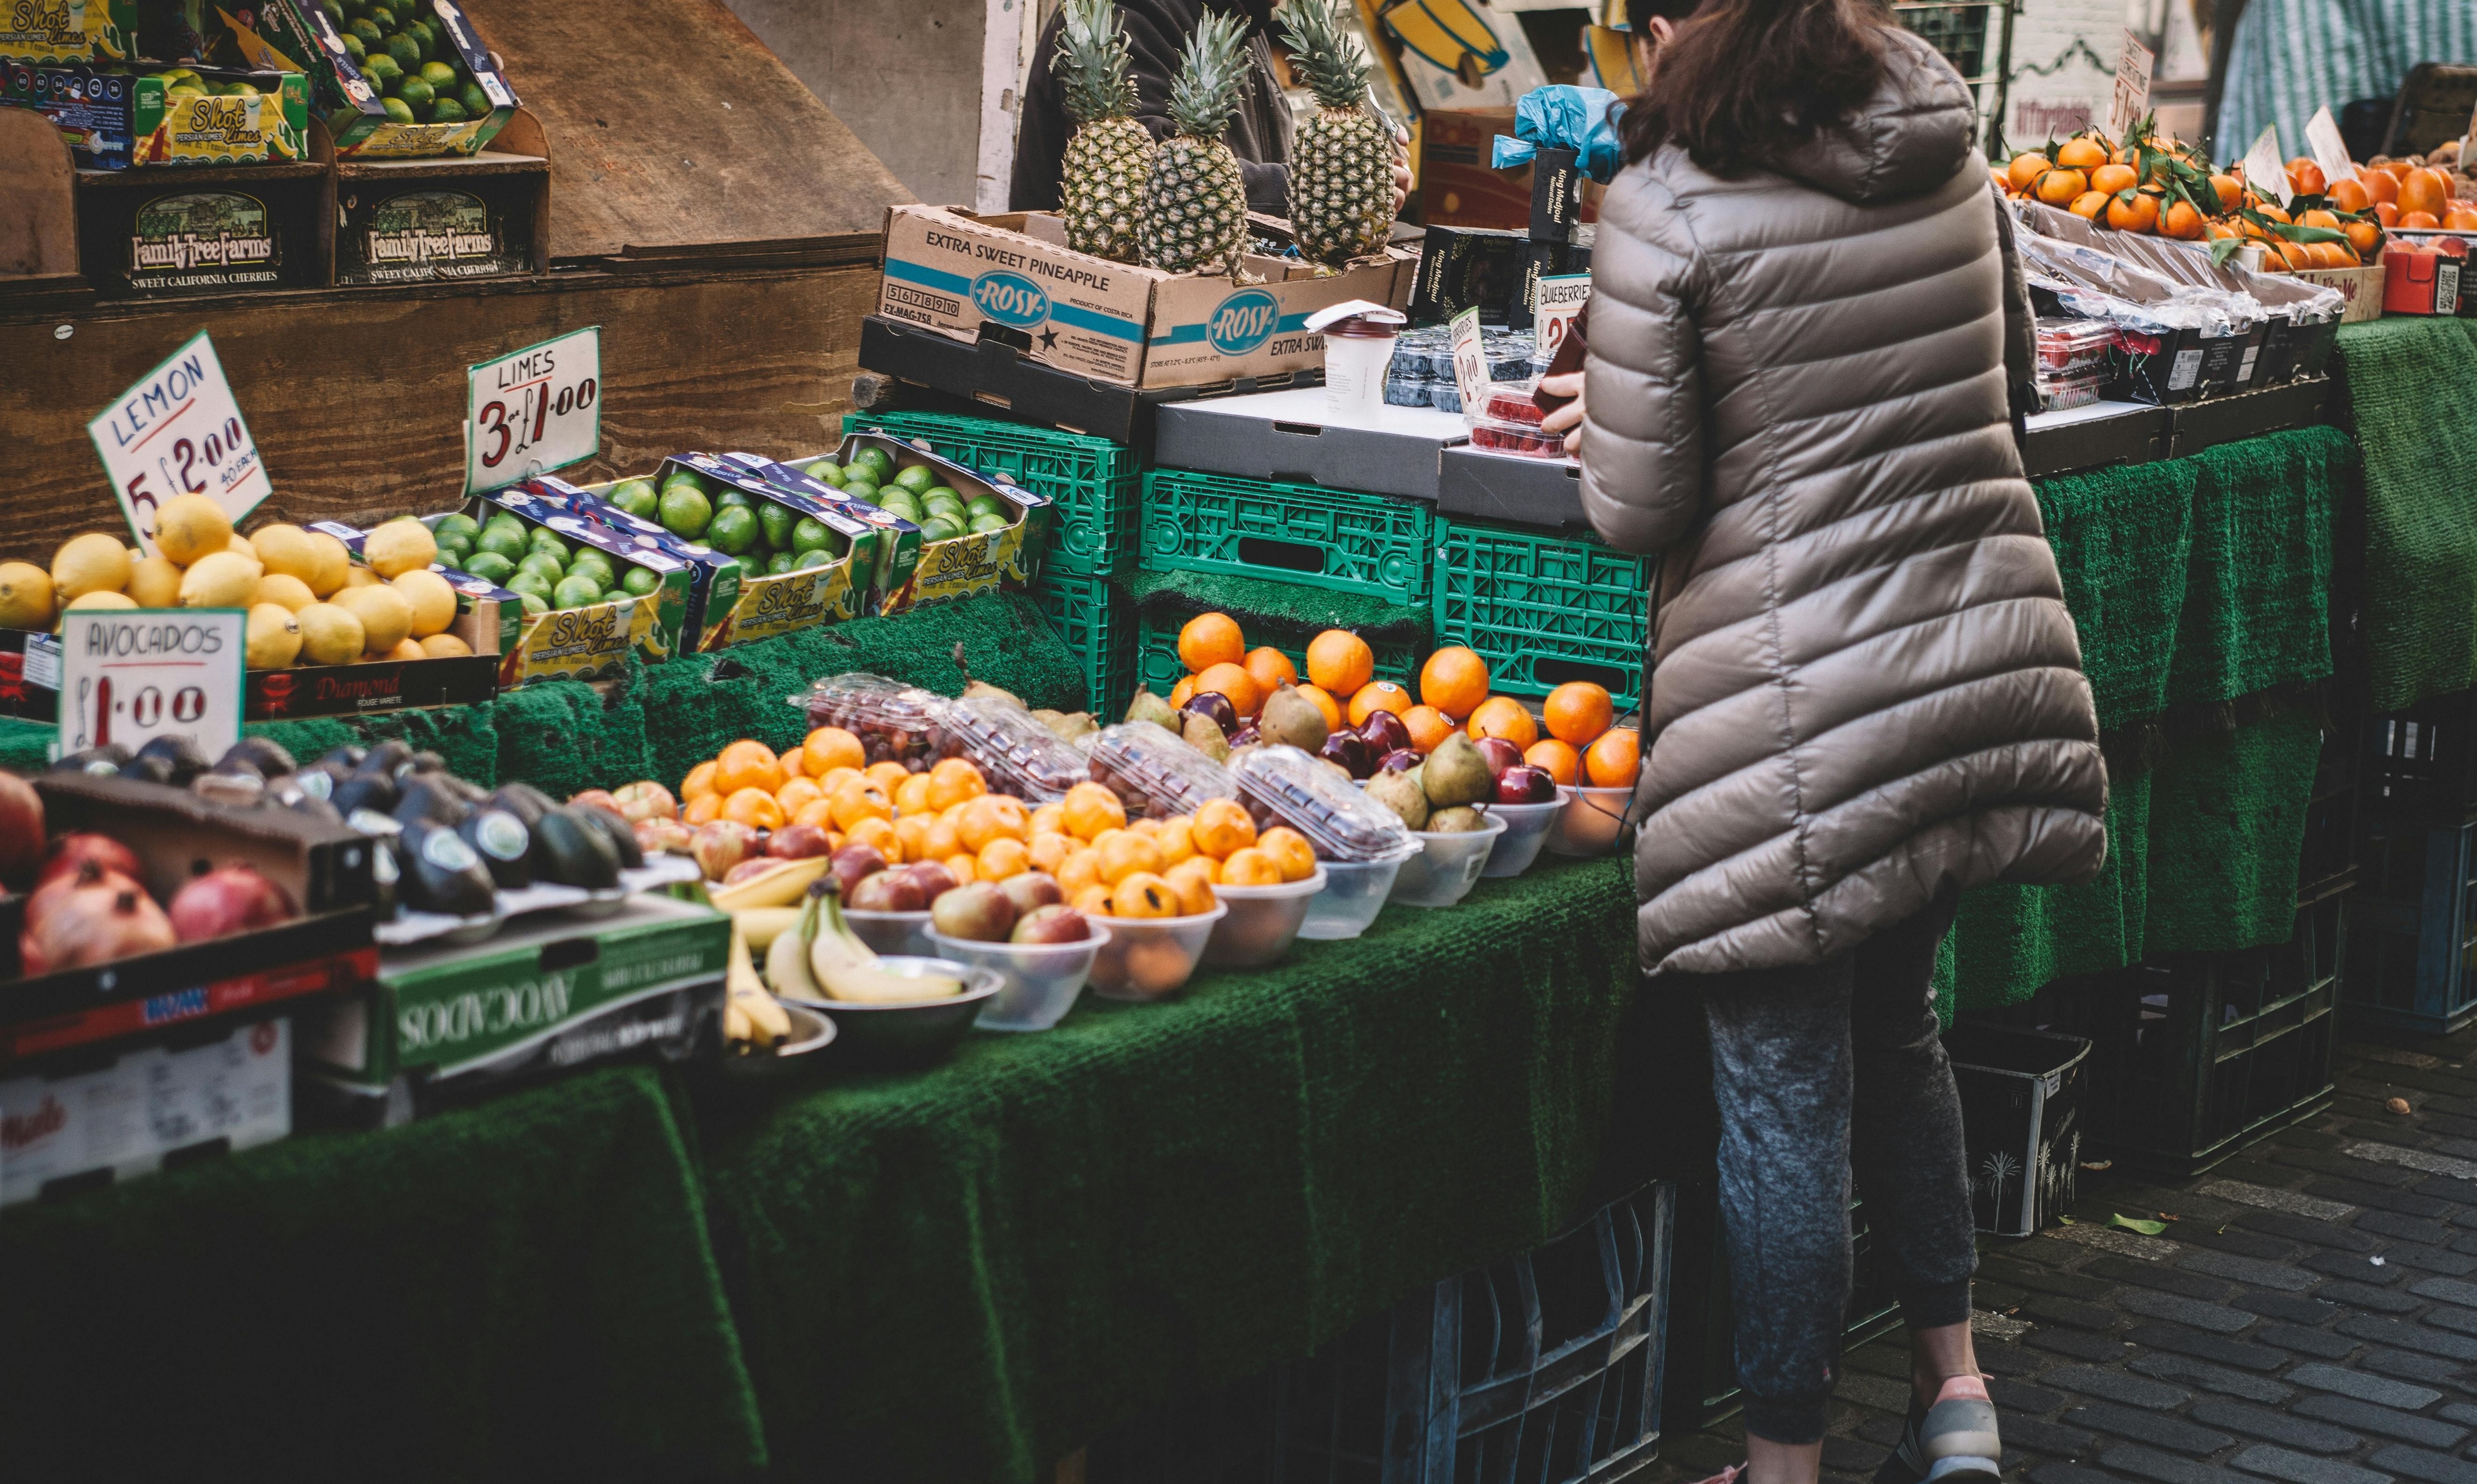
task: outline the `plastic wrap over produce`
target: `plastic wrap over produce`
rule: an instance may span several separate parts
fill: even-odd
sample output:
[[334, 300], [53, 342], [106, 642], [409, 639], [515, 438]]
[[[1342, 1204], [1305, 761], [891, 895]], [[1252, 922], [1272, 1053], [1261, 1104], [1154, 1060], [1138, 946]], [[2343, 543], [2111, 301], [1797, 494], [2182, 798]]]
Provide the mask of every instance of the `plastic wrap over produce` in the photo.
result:
[[2104, 232], [2077, 214], [2025, 199], [2010, 201], [2024, 236], [2031, 235], [2116, 259], [2173, 284], [2238, 293], [2253, 300], [2266, 317], [2302, 325], [2335, 322], [2344, 313], [2345, 298], [2337, 288], [2293, 278], [2254, 272], [2236, 261], [2214, 262], [2208, 242], [2190, 242], [2130, 233]]

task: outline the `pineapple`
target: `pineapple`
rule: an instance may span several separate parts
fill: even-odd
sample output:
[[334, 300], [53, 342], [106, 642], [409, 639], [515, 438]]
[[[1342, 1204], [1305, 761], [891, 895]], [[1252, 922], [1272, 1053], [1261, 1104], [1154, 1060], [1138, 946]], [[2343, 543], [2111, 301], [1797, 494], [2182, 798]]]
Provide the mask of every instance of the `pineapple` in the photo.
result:
[[1336, 266], [1375, 250], [1387, 235], [1392, 201], [1390, 133], [1366, 102], [1368, 63], [1356, 42], [1342, 28], [1336, 0], [1290, 0], [1285, 11], [1285, 39], [1297, 73], [1307, 81], [1318, 108], [1298, 132], [1289, 171], [1290, 220], [1302, 252], [1312, 260]]
[[1129, 69], [1128, 46], [1117, 20], [1113, 0], [1065, 0], [1059, 51], [1051, 65], [1063, 69], [1063, 103], [1078, 126], [1063, 154], [1060, 196], [1069, 247], [1076, 251], [1122, 261], [1137, 260], [1136, 219], [1157, 145], [1148, 131], [1131, 115], [1138, 99]]
[[1236, 157], [1221, 138], [1246, 84], [1243, 21], [1232, 13], [1207, 12], [1188, 40], [1168, 104], [1175, 134], [1159, 144], [1147, 181], [1137, 229], [1145, 263], [1172, 272], [1238, 272], [1246, 243], [1244, 184]]

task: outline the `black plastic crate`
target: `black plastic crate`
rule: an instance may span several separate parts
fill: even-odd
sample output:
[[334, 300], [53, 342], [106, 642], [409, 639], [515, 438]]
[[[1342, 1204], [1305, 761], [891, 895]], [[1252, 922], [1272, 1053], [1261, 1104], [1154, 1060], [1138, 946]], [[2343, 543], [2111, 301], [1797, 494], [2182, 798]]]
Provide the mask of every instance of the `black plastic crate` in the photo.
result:
[[2307, 808], [2298, 877], [2299, 906], [2311, 904], [2349, 889], [2359, 878], [2362, 737], [2351, 730], [2326, 730]]
[[2327, 1105], [2346, 923], [2339, 895], [2301, 909], [2286, 944], [2225, 952], [2174, 954], [2121, 970], [2056, 981], [2039, 992], [2033, 1018], [2042, 1028], [2088, 1037], [2093, 1043], [2083, 1098], [2089, 1141], [2137, 1164], [2182, 1173], [2195, 1173]]
[[2477, 821], [2477, 688], [2428, 699], [2402, 710], [2375, 713], [2367, 724], [2364, 740], [2366, 765], [2364, 806], [2369, 815], [2439, 826], [2456, 826]]
[[2083, 1037], [1963, 1020], [1943, 1035], [1963, 1108], [1974, 1224], [1979, 1232], [2024, 1238], [2041, 1229], [2072, 1201], [2083, 1133], [2080, 1118], [2084, 1073], [2092, 1044]]
[[2477, 1020], [2477, 825], [2434, 829], [2402, 823], [2373, 822], [2364, 837], [2366, 854], [2365, 876], [2349, 899], [2347, 967], [2342, 996], [2350, 1021], [2438, 1035], [2451, 1033]]

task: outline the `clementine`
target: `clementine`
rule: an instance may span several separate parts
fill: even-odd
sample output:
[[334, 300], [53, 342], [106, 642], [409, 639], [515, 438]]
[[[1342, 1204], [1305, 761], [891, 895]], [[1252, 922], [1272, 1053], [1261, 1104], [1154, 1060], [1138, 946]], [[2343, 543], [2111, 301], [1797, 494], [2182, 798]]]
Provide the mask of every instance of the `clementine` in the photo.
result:
[[1614, 701], [1605, 687], [1590, 681], [1569, 681], [1556, 687], [1543, 702], [1542, 712], [1549, 735], [1579, 748], [1587, 745], [1608, 730], [1614, 719]]
[[2106, 214], [2108, 226], [2115, 230], [2133, 232], [2149, 232], [2156, 229], [2159, 213], [2158, 197], [2143, 192], [2124, 191], [2117, 194], [2109, 204]]
[[2451, 188], [2448, 177], [2441, 172], [2419, 167], [2410, 169], [2401, 182], [2397, 199], [2405, 221], [2408, 215], [2419, 212], [2437, 215], [2446, 208], [2451, 198]]
[[1277, 826], [1263, 832], [1255, 848], [1274, 860], [1285, 882], [1304, 880], [1313, 876], [1317, 868], [1314, 848], [1304, 835], [1286, 826]]
[[1233, 800], [1215, 798], [1199, 806], [1193, 815], [1190, 829], [1193, 846], [1198, 853], [1218, 859], [1226, 859], [1236, 852], [1256, 844], [1258, 832], [1253, 819], [1244, 806]]
[[1191, 699], [1197, 689], [1195, 678], [1191, 675], [1183, 677], [1174, 684], [1167, 698], [1168, 705], [1174, 708], [1183, 708], [1187, 702]]
[[2112, 163], [2103, 163], [2089, 172], [2089, 188], [2110, 195], [2134, 186], [2138, 184], [2138, 174], [2131, 166]]
[[1069, 904], [1088, 917], [1108, 917], [1113, 915], [1111, 889], [1105, 885], [1094, 881], [1070, 897]]
[[1124, 804], [1115, 792], [1100, 782], [1080, 782], [1071, 787], [1060, 804], [1062, 821], [1067, 832], [1088, 843], [1104, 829], [1123, 827], [1126, 821]]
[[830, 797], [836, 825], [848, 834], [862, 819], [875, 818], [891, 821], [894, 812], [892, 803], [879, 785], [863, 776], [846, 780]]
[[2232, 212], [2238, 210], [2242, 203], [2243, 186], [2237, 177], [2226, 174], [2212, 174], [2209, 179], [2222, 212]]
[[2110, 157], [2110, 150], [2099, 141], [2085, 136], [2066, 140], [2057, 150], [2054, 159], [2055, 164], [2068, 169], [2087, 171], [2107, 163]]
[[2339, 210], [2354, 213], [2365, 210], [2373, 202], [2363, 180], [2342, 180], [2332, 185], [2328, 193], [2329, 204]]
[[2040, 201], [2051, 206], [2065, 206], [2089, 188], [2087, 174], [2076, 169], [2051, 169], [2040, 174], [2032, 187]]
[[1639, 732], [1634, 728], [1613, 728], [1590, 745], [1584, 754], [1584, 774], [1592, 786], [1607, 787], [1629, 786], [1635, 782], [1639, 763]]
[[683, 780], [680, 795], [684, 804], [715, 792], [713, 779], [718, 765], [710, 759], [693, 767]]
[[1100, 858], [1098, 853], [1088, 847], [1071, 851], [1054, 871], [1063, 891], [1070, 900], [1088, 887], [1100, 885]]
[[1159, 919], [1179, 915], [1180, 909], [1180, 891], [1157, 872], [1138, 872], [1111, 885], [1111, 916], [1132, 919]]
[[1411, 694], [1402, 686], [1390, 681], [1370, 681], [1352, 696], [1348, 711], [1349, 724], [1354, 727], [1364, 726], [1368, 716], [1381, 709], [1400, 715], [1411, 709], [1414, 704]]
[[1101, 879], [1114, 887], [1129, 877], [1140, 873], [1157, 875], [1167, 866], [1157, 846], [1145, 836], [1127, 829], [1114, 834], [1096, 846]]
[[1238, 663], [1244, 657], [1245, 648], [1239, 625], [1226, 614], [1215, 611], [1200, 614], [1188, 621], [1180, 631], [1178, 645], [1181, 661], [1189, 674], [1198, 674], [1217, 663]]
[[795, 817], [804, 806], [825, 797], [817, 782], [806, 778], [795, 778], [788, 780], [775, 795], [787, 817]]
[[980, 769], [966, 758], [951, 757], [940, 760], [930, 770], [929, 805], [942, 812], [948, 808], [988, 794], [988, 785]]
[[2075, 198], [2068, 208], [2072, 213], [2087, 220], [2097, 221], [2101, 215], [2109, 200], [2108, 194], [2102, 190], [2091, 189]]
[[923, 815], [937, 812], [930, 806], [932, 784], [931, 774], [922, 773], [909, 775], [897, 784], [891, 796], [900, 814], [907, 815]]
[[1269, 698], [1282, 683], [1296, 684], [1299, 678], [1295, 667], [1289, 658], [1279, 650], [1264, 646], [1249, 651], [1242, 661], [1242, 667], [1256, 682], [1260, 698]]
[[1022, 801], [1008, 796], [985, 794], [968, 801], [956, 824], [958, 835], [965, 850], [983, 854], [995, 840], [1008, 839], [1022, 842], [1029, 837], [1029, 815]]
[[1178, 895], [1178, 915], [1198, 915], [1213, 911], [1216, 901], [1213, 888], [1213, 864], [1208, 857], [1191, 857], [1165, 872], [1163, 878]]
[[2161, 235], [2174, 239], [2190, 240], [2201, 238], [2203, 218], [2198, 210], [2188, 201], [2180, 199], [2169, 204], [2161, 217], [2159, 231]]
[[802, 806], [789, 820], [796, 825], [813, 825], [834, 835], [835, 829], [830, 800], [821, 797]]
[[2013, 157], [2007, 167], [2007, 178], [2013, 189], [2017, 192], [2028, 190], [2039, 175], [2052, 167], [2052, 161], [2042, 155], [2035, 152], [2025, 152]]
[[1245, 668], [1238, 663], [1215, 663], [1195, 676], [1197, 693], [1214, 692], [1223, 695], [1241, 717], [1256, 715], [1261, 707], [1262, 695], [1255, 680]]
[[960, 853], [946, 857], [941, 861], [958, 885], [971, 883], [978, 878], [976, 858], [970, 854]]
[[873, 764], [862, 772], [863, 776], [874, 782], [891, 798], [892, 794], [911, 775], [911, 771], [901, 763], [889, 760]]
[[1419, 701], [1453, 718], [1468, 717], [1488, 697], [1491, 680], [1488, 665], [1474, 651], [1463, 646], [1449, 646], [1435, 651], [1423, 664], [1419, 677]]
[[704, 792], [690, 797], [682, 811], [682, 822], [692, 829], [719, 817], [725, 797], [709, 789]]
[[1313, 703], [1323, 715], [1329, 730], [1340, 728], [1344, 722], [1343, 708], [1328, 691], [1313, 683], [1295, 687], [1298, 694]]
[[2381, 241], [2381, 231], [2374, 222], [2361, 220], [2348, 223], [2343, 230], [2348, 237], [2351, 245], [2360, 255], [2367, 255], [2376, 251]]
[[2379, 225], [2387, 229], [2399, 225], [2400, 210], [2395, 201], [2378, 200], [2372, 210]]
[[1493, 697], [1474, 712], [1465, 729], [1473, 739], [1494, 736], [1513, 742], [1518, 748], [1526, 749], [1539, 739], [1538, 724], [1527, 709], [1510, 697]]
[[727, 797], [745, 789], [755, 788], [769, 794], [781, 787], [785, 779], [775, 753], [761, 742], [743, 739], [727, 745], [716, 757], [713, 784], [715, 791]]
[[1264, 851], [1250, 847], [1234, 852], [1221, 865], [1220, 883], [1229, 886], [1264, 886], [1283, 884], [1284, 878], [1279, 864]]
[[895, 834], [907, 854], [915, 859], [925, 858], [924, 848], [931, 830], [937, 822], [934, 816], [916, 813], [899, 813], [894, 822]]
[[1165, 864], [1175, 866], [1194, 856], [1196, 853], [1192, 833], [1192, 817], [1188, 815], [1177, 815], [1162, 821], [1153, 837]]
[[1374, 656], [1370, 645], [1354, 633], [1338, 629], [1324, 631], [1312, 641], [1307, 652], [1308, 677], [1314, 685], [1337, 697], [1354, 695], [1373, 678]]
[[1420, 705], [1401, 714], [1411, 732], [1414, 749], [1424, 756], [1456, 730], [1454, 720], [1433, 705]]
[[891, 823], [882, 818], [870, 817], [860, 820], [848, 832], [845, 838], [847, 844], [865, 846], [877, 850], [889, 864], [901, 863], [908, 855]]
[[1071, 837], [1060, 832], [1046, 831], [1034, 833], [1028, 847], [1028, 855], [1032, 868], [1055, 876], [1064, 860], [1078, 849]]
[[815, 729], [804, 740], [801, 751], [806, 754], [804, 771], [813, 776], [820, 776], [834, 767], [863, 768], [867, 764], [863, 746], [855, 734], [841, 728], [829, 726]]
[[782, 806], [773, 795], [756, 787], [747, 787], [733, 792], [725, 800], [719, 817], [759, 829], [780, 829], [786, 822]]
[[1023, 841], [1011, 837], [1001, 837], [989, 841], [976, 855], [976, 872], [980, 879], [993, 881], [1002, 880], [1033, 869], [1030, 852]]
[[2314, 161], [2302, 156], [2287, 161], [2286, 169], [2292, 191], [2300, 195], [2319, 196], [2324, 194], [2328, 183], [2324, 173]]
[[2400, 182], [2398, 177], [2386, 170], [2370, 169], [2361, 172], [2358, 182], [2365, 191], [2369, 201], [2376, 204], [2396, 203]]

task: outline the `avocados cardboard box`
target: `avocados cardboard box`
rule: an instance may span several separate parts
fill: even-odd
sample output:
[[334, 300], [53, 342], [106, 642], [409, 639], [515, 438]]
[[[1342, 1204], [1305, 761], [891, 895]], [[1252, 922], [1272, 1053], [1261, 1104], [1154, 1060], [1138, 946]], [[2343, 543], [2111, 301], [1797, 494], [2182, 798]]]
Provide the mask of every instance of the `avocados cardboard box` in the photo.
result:
[[211, 49], [217, 57], [230, 56], [251, 65], [312, 75], [317, 104], [340, 157], [424, 157], [477, 154], [510, 121], [520, 102], [461, 7], [450, 0], [413, 0], [439, 34], [442, 48], [454, 51], [491, 105], [483, 116], [445, 123], [398, 123], [387, 113], [381, 94], [354, 60], [334, 18], [316, 5], [291, 0], [263, 0], [255, 7], [215, 5]]
[[137, 0], [12, 0], [0, 9], [0, 61], [44, 64], [86, 63], [127, 60], [136, 54]]
[[590, 680], [620, 677], [631, 651], [646, 663], [659, 662], [683, 650], [697, 572], [688, 560], [656, 545], [638, 543], [569, 509], [564, 503], [537, 492], [529, 483], [477, 495], [464, 512], [480, 523], [504, 509], [531, 526], [546, 528], [570, 543], [599, 550], [618, 563], [647, 568], [660, 580], [655, 592], [640, 598], [620, 591], [597, 604], [531, 616], [515, 644], [501, 653], [497, 674], [504, 688], [561, 679]]
[[255, 96], [172, 96], [173, 72], [139, 73], [82, 64], [40, 66], [11, 62], [0, 65], [0, 101], [45, 114], [67, 140], [79, 168], [116, 169], [147, 164], [222, 166], [310, 160], [308, 87], [303, 77], [270, 70], [186, 69], [209, 85], [246, 84], [259, 90]]
[[1029, 359], [1096, 380], [1141, 388], [1203, 385], [1322, 366], [1323, 338], [1302, 329], [1313, 311], [1353, 298], [1406, 305], [1414, 255], [1390, 247], [1324, 278], [1304, 260], [1249, 254], [1242, 261], [1247, 283], [1221, 276], [1178, 275], [1077, 253], [1065, 248], [1063, 219], [1045, 212], [976, 217], [957, 208], [899, 206], [888, 209], [878, 312], [968, 343], [989, 333], [1014, 340]]
[[[373, 1096], [400, 1076], [425, 1081], [511, 1073], [541, 1065], [573, 1066], [657, 1039], [683, 1039], [693, 1032], [692, 1017], [718, 1002], [732, 932], [730, 918], [707, 907], [654, 895], [637, 895], [612, 915], [584, 922], [551, 914], [521, 921], [478, 945], [453, 945], [443, 938], [384, 952], [376, 980], [359, 994], [330, 1002], [303, 1021], [299, 1042], [304, 1061], [326, 1081]], [[578, 1036], [579, 1029], [600, 1024], [615, 1033]], [[650, 1018], [627, 1013], [641, 1006], [657, 1012]]]
[[[938, 482], [952, 487], [967, 501], [980, 492], [991, 494], [1017, 516], [1005, 530], [965, 534], [922, 544], [909, 578], [888, 594], [880, 611], [892, 613], [934, 603], [955, 601], [1004, 588], [1020, 589], [1029, 586], [1044, 552], [1053, 503], [1047, 498], [1004, 481], [990, 478], [885, 433], [850, 433], [830, 453], [802, 456], [791, 462], [802, 466], [826, 457], [845, 464], [863, 448], [880, 448], [893, 458], [896, 473], [913, 466], [930, 467]], [[909, 526], [902, 518], [858, 501], [844, 501], [846, 507], [867, 520]]]

